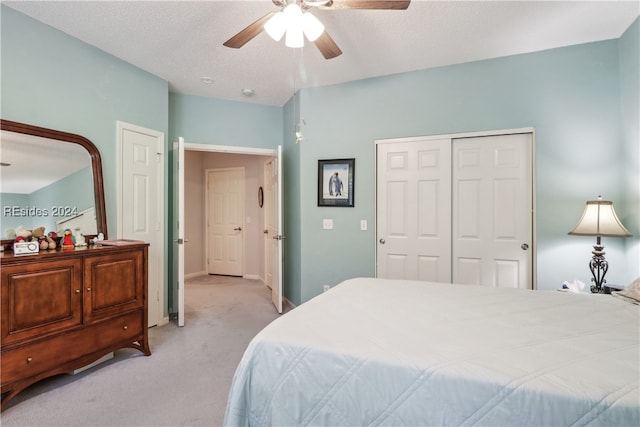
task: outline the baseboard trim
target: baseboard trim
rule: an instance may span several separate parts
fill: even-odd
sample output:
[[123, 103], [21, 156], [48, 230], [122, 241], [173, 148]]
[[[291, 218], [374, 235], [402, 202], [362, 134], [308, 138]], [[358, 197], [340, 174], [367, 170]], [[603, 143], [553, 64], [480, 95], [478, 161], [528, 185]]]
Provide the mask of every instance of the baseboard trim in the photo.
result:
[[283, 306], [284, 304], [287, 308], [287, 310], [282, 309], [284, 310], [282, 311], [288, 311], [293, 309], [296, 308], [296, 305], [291, 302], [291, 301], [286, 298], [283, 298]]
[[202, 271], [198, 272], [187, 274], [184, 275], [184, 279], [188, 279], [201, 276], [207, 275], [207, 272], [205, 271]]

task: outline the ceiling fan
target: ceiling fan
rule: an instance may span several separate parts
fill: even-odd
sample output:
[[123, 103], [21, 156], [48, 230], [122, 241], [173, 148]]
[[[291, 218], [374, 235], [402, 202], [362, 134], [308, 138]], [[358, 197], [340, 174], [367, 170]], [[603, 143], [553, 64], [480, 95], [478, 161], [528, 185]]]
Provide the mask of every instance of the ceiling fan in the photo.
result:
[[377, 9], [404, 10], [408, 8], [411, 0], [273, 0], [271, 1], [282, 10], [270, 12], [257, 20], [223, 43], [224, 46], [232, 48], [240, 48], [259, 34], [264, 30], [278, 42], [286, 33], [286, 45], [290, 47], [303, 47], [303, 34], [316, 45], [326, 60], [340, 56], [342, 52], [335, 42], [324, 29], [322, 23], [307, 11], [314, 8], [325, 10], [364, 9], [372, 10]]

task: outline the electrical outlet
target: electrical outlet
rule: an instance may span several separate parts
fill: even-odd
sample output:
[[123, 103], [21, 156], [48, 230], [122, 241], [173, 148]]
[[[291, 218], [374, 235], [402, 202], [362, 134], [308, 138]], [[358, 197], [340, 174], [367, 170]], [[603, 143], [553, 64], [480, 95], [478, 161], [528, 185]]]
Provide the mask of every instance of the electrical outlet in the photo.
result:
[[323, 219], [323, 229], [328, 230], [334, 229], [333, 228], [333, 220], [331, 219]]
[[328, 285], [324, 285], [323, 290], [323, 292], [327, 292], [330, 288], [330, 286]]

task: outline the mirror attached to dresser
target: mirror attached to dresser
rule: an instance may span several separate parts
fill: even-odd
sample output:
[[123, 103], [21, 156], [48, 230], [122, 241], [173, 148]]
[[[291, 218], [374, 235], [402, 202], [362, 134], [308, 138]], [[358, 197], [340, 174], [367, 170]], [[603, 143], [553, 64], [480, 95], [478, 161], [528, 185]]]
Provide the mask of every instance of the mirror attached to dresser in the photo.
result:
[[31, 230], [44, 226], [46, 234], [52, 231], [59, 233], [68, 228], [75, 234], [81, 234], [89, 239], [101, 233], [107, 238], [107, 226], [100, 152], [92, 142], [79, 135], [6, 120], [0, 120], [0, 191], [2, 215], [0, 232], [4, 249], [10, 249], [17, 229]]
[[[151, 354], [148, 338], [148, 243], [133, 240], [105, 241], [100, 244], [76, 245], [68, 234], [60, 243], [37, 252], [33, 241], [13, 244], [14, 240], [3, 239], [4, 251], [0, 253], [0, 381], [0, 411], [25, 388], [45, 378], [74, 371], [96, 362], [106, 355], [123, 348], [134, 348], [147, 356]], [[2, 185], [2, 233], [15, 218], [15, 227], [51, 231], [72, 230], [89, 239], [101, 232], [107, 240], [107, 226], [101, 160], [98, 149], [87, 139], [78, 135], [5, 120], [1, 120], [0, 159], [0, 178]]]

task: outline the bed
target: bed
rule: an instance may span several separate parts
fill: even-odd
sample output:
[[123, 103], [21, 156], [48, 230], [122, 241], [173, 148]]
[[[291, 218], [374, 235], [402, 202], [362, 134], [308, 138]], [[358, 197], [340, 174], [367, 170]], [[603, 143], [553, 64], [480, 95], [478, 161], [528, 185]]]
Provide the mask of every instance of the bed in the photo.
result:
[[345, 281], [273, 321], [252, 340], [236, 370], [226, 409], [225, 426], [283, 426], [306, 425], [354, 426], [371, 425], [410, 426], [482, 425], [489, 426], [566, 426], [573, 425], [640, 426], [640, 307], [610, 295], [577, 294], [568, 292], [489, 288], [478, 286], [363, 278]]

